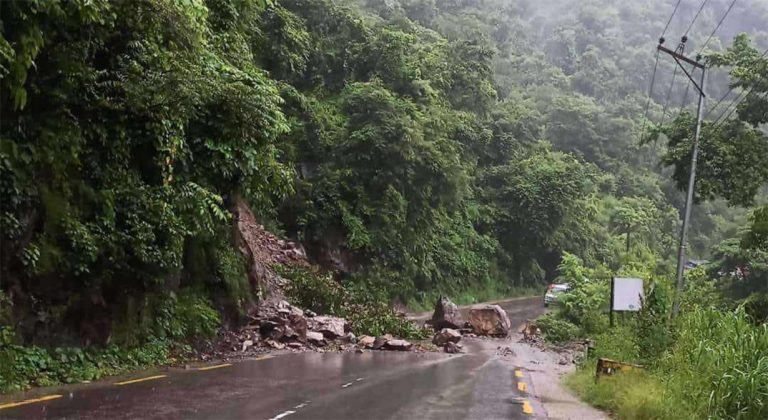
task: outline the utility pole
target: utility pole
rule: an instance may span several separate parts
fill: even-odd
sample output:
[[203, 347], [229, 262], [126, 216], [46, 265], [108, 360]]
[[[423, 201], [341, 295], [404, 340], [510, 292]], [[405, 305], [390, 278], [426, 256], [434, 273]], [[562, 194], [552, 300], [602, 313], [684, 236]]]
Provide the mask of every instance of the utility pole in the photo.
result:
[[[663, 46], [664, 38], [659, 39], [658, 50], [671, 56], [682, 70], [699, 93], [699, 98], [697, 110], [697, 119], [693, 143], [689, 178], [684, 213], [683, 223], [681, 228], [677, 262], [676, 285], [672, 314], [673, 318], [679, 313], [681, 296], [684, 288], [684, 273], [687, 244], [687, 232], [690, 219], [694, 196], [696, 171], [699, 148], [699, 140], [705, 105], [705, 97], [706, 69], [705, 64], [701, 62], [701, 56], [697, 56], [695, 60], [686, 57], [683, 53], [688, 38], [684, 35], [679, 45], [674, 51]], [[694, 79], [693, 74], [697, 68], [701, 70], [701, 74], [699, 83]], [[691, 73], [683, 66], [683, 62], [692, 65]]]

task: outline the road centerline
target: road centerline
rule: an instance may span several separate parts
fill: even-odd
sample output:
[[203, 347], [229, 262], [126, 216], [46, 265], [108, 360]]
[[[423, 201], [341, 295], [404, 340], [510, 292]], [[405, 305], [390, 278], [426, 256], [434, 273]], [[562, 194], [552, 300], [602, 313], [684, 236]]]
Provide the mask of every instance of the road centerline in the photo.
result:
[[168, 376], [166, 375], [157, 375], [153, 376], [148, 377], [131, 380], [124, 381], [120, 382], [117, 382], [113, 385], [121, 386], [136, 383], [147, 381], [164, 378]]
[[62, 395], [55, 394], [53, 395], [49, 395], [37, 398], [24, 400], [21, 401], [2, 404], [0, 404], [0, 410], [3, 409], [11, 408], [34, 403], [48, 401], [60, 398], [62, 398]]

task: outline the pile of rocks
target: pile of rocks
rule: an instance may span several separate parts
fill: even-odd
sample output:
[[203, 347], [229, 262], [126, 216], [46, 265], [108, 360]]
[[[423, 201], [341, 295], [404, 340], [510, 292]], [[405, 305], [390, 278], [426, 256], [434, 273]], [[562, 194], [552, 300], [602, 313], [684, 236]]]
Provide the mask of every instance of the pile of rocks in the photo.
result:
[[436, 332], [433, 338], [433, 344], [442, 348], [447, 353], [457, 353], [462, 352], [462, 346], [459, 342], [463, 336], [473, 337], [480, 336], [489, 336], [504, 337], [508, 335], [511, 327], [511, 323], [505, 311], [499, 305], [474, 305], [469, 310], [469, 321], [464, 321], [459, 307], [445, 297], [440, 297], [436, 302], [432, 318], [428, 323]]
[[357, 343], [358, 349], [389, 350], [400, 351], [409, 351], [415, 348], [413, 344], [405, 340], [395, 338], [390, 334], [386, 334], [378, 337], [366, 336], [361, 336]]
[[322, 351], [333, 350], [362, 351], [366, 349], [402, 351], [424, 351], [423, 347], [387, 334], [378, 337], [366, 336], [357, 337], [351, 332], [349, 323], [343, 318], [331, 316], [320, 316], [309, 310], [303, 310], [283, 300], [275, 300], [262, 303], [251, 317], [251, 321], [238, 332], [227, 332], [219, 341], [219, 357], [251, 356], [255, 354], [267, 352], [272, 349], [299, 351], [309, 350]]

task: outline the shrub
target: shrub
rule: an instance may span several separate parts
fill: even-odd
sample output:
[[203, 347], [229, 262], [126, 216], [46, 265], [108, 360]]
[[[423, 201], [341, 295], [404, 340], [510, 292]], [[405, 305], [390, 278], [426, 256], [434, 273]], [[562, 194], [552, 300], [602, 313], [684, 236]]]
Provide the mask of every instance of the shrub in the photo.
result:
[[578, 327], [570, 322], [560, 318], [552, 313], [548, 313], [536, 320], [536, 324], [541, 330], [546, 340], [556, 343], [563, 343], [572, 340], [580, 335], [580, 331]]
[[293, 304], [321, 313], [345, 318], [350, 322], [353, 332], [358, 335], [380, 335], [387, 333], [406, 338], [424, 338], [424, 333], [414, 323], [398, 315], [390, 306], [385, 303], [385, 291], [379, 290], [373, 290], [363, 287], [345, 287], [335, 281], [329, 273], [320, 273], [301, 268], [278, 266], [277, 270], [285, 277], [291, 280], [290, 284], [287, 290], [287, 296]]
[[212, 306], [209, 299], [199, 292], [192, 290], [183, 290], [179, 294], [171, 293], [163, 298], [158, 305], [155, 326], [160, 329], [155, 332], [156, 336], [163, 338], [167, 337], [174, 340], [200, 340], [213, 337], [220, 325], [220, 315]]
[[638, 348], [640, 357], [644, 363], [652, 363], [666, 351], [671, 343], [672, 338], [670, 330], [667, 323], [669, 308], [669, 297], [666, 289], [663, 284], [654, 284], [649, 291], [637, 318], [637, 327], [636, 331]]
[[561, 295], [557, 302], [558, 315], [579, 327], [586, 334], [602, 331], [608, 327], [608, 319], [604, 312], [607, 308], [609, 292], [609, 286], [606, 281], [598, 279], [589, 279], [585, 276], [590, 273], [583, 267], [580, 258], [567, 253], [563, 256], [562, 263], [557, 267], [561, 274], [559, 281], [567, 282], [571, 286], [568, 292]]
[[745, 313], [756, 323], [768, 323], [768, 293], [752, 293], [742, 304]]
[[164, 340], [151, 340], [142, 346], [130, 349], [121, 348], [113, 345], [102, 349], [94, 348], [61, 348], [47, 349], [35, 346], [28, 347], [9, 344], [0, 345], [0, 393], [24, 390], [34, 386], [49, 386], [64, 383], [72, 383], [96, 380], [102, 377], [119, 374], [128, 371], [163, 364], [171, 363], [175, 360], [173, 354], [185, 355], [190, 349]]

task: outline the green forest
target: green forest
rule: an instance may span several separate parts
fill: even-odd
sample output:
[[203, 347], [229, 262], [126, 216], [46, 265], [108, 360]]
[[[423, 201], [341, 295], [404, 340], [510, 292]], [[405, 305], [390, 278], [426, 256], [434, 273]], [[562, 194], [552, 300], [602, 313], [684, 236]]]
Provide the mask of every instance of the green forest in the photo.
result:
[[[390, 304], [422, 309], [444, 294], [466, 304], [526, 292], [540, 293], [556, 278], [606, 280], [613, 275], [638, 275], [665, 292], [644, 326], [663, 352], [697, 325], [668, 331], [666, 326], [696, 117], [696, 92], [669, 57], [656, 57], [655, 47], [676, 2], [603, 0], [135, 0], [11, 0], [0, 2], [0, 363], [0, 391], [44, 384], [28, 379], [47, 370], [51, 382], [83, 380], [130, 367], [169, 362], [175, 345], [213, 336], [218, 328], [233, 325], [262, 294], [250, 284], [233, 236], [233, 207], [243, 199], [266, 229], [301, 244], [312, 262], [343, 286]], [[768, 2], [752, 0], [738, 2], [714, 36], [704, 44], [731, 1], [712, 0], [686, 32], [700, 3], [683, 1], [667, 32], [666, 46], [676, 47], [683, 32], [687, 33], [686, 55], [701, 52], [711, 68], [688, 257], [710, 262], [690, 272], [682, 312], [731, 313], [736, 307], [767, 350], [768, 288], [768, 96]], [[601, 303], [584, 303], [605, 284], [587, 283], [581, 300], [546, 320], [566, 336], [591, 335], [602, 325]], [[87, 360], [95, 351], [101, 361], [74, 375], [65, 371], [67, 360]], [[739, 418], [759, 418], [766, 405]]]

